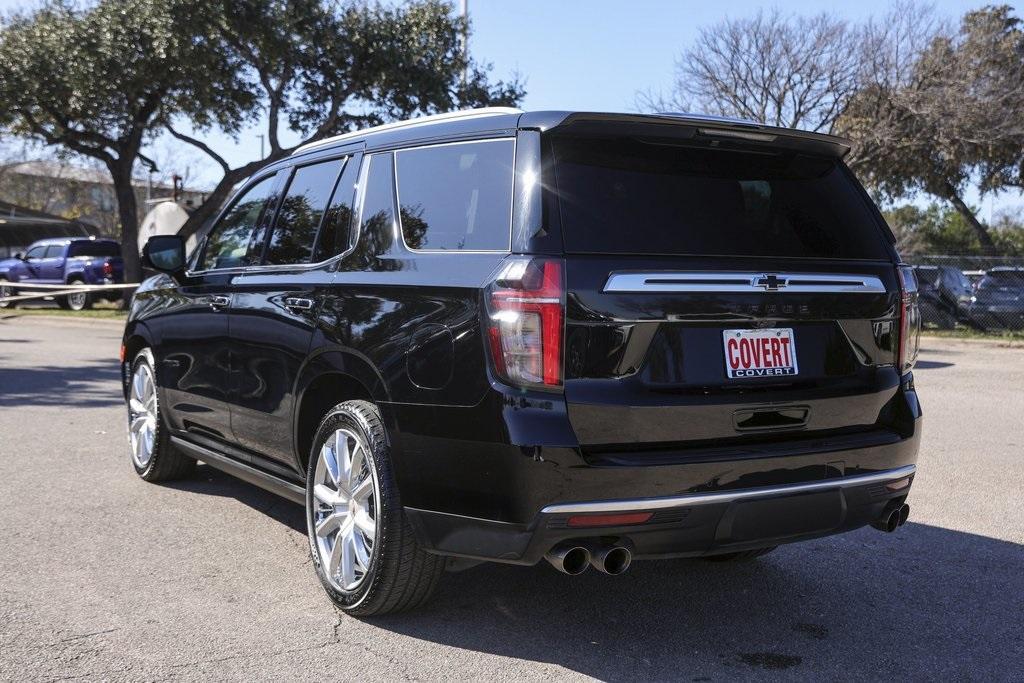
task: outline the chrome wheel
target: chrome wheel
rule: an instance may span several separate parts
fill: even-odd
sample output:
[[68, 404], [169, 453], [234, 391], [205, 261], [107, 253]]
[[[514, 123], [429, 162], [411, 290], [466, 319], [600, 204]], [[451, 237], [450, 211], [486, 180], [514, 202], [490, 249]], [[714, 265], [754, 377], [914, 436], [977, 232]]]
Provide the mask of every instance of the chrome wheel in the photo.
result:
[[358, 587], [370, 572], [377, 535], [379, 487], [371, 453], [361, 437], [346, 429], [338, 429], [326, 441], [319, 452], [314, 475], [311, 528], [320, 562], [331, 585], [336, 589], [350, 591]]
[[141, 471], [149, 465], [154, 450], [157, 426], [157, 403], [156, 386], [151, 368], [146, 362], [139, 362], [132, 375], [129, 402], [129, 435], [133, 461]]
[[66, 297], [68, 307], [72, 310], [79, 311], [84, 309], [86, 305], [88, 295], [87, 292], [82, 291], [69, 294]]

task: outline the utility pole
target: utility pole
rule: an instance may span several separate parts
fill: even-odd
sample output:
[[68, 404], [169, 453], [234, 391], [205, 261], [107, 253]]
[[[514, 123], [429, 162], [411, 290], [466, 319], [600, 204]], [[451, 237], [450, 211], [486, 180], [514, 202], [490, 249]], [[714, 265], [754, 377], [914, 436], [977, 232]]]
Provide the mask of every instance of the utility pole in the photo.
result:
[[461, 0], [461, 16], [463, 21], [462, 28], [462, 48], [464, 63], [462, 78], [462, 87], [464, 92], [468, 82], [469, 55], [468, 36], [468, 0]]
[[264, 159], [264, 146], [265, 134], [258, 134], [257, 136], [260, 141], [260, 160]]

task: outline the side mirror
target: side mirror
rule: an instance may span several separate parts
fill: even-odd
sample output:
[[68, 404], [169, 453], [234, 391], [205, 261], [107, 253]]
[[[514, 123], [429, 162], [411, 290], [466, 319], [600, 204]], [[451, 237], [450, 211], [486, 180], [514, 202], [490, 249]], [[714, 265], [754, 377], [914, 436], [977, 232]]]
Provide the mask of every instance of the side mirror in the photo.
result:
[[185, 242], [179, 235], [157, 235], [149, 238], [143, 249], [143, 264], [155, 270], [177, 277], [183, 274], [185, 269]]
[[27, 260], [22, 252], [16, 252], [13, 258], [23, 261]]

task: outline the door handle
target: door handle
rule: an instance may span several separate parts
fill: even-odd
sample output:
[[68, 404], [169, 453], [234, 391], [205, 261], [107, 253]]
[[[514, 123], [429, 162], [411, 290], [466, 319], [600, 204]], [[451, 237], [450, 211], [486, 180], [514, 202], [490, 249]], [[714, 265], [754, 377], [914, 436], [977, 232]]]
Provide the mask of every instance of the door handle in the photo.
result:
[[218, 295], [213, 295], [208, 298], [208, 302], [212, 309], [220, 309], [229, 306], [231, 301], [230, 296]]
[[307, 311], [312, 309], [314, 304], [313, 300], [309, 299], [294, 297], [287, 297], [284, 302], [285, 307], [292, 310], [298, 310]]

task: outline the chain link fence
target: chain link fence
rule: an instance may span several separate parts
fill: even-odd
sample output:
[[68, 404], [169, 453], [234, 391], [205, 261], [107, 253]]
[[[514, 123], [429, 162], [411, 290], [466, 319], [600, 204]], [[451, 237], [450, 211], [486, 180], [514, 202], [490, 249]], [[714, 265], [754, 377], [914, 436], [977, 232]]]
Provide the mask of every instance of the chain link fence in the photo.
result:
[[906, 261], [914, 265], [919, 283], [921, 314], [925, 329], [951, 330], [962, 327], [986, 333], [1024, 332], [1024, 258], [1011, 257], [958, 256], [944, 255], [919, 255], [905, 257]]

